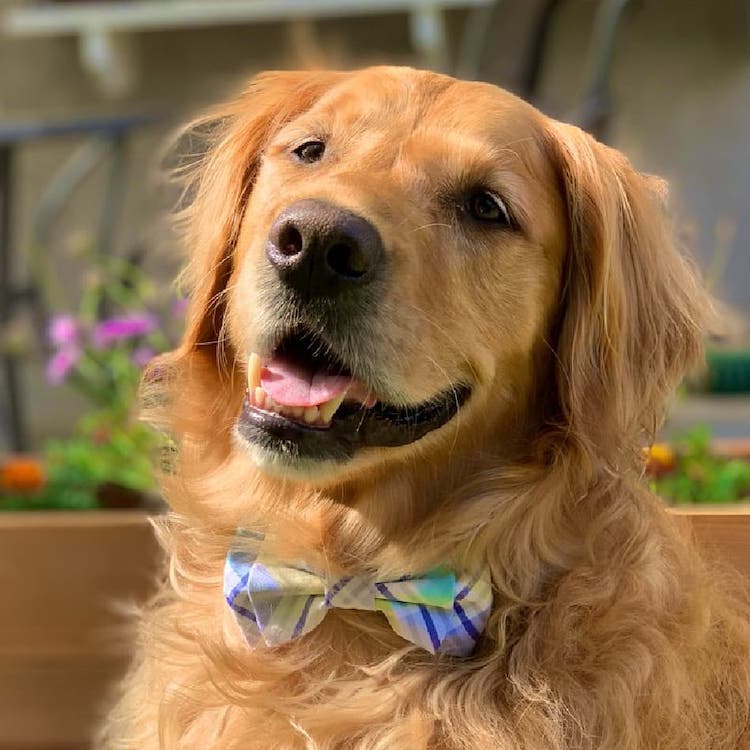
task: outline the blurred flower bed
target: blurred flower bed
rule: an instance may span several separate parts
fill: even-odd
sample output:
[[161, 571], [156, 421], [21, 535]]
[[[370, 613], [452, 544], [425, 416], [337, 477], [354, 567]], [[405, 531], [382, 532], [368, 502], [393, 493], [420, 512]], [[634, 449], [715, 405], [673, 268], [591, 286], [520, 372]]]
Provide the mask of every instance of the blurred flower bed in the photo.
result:
[[722, 455], [712, 447], [711, 432], [706, 428], [696, 428], [674, 440], [671, 444], [657, 443], [646, 449], [646, 473], [653, 490], [666, 501], [672, 504], [722, 504], [750, 502], [750, 460]]
[[89, 407], [68, 438], [47, 441], [39, 456], [11, 456], [0, 462], [0, 510], [45, 509], [83, 509], [139, 506], [154, 495], [155, 487], [152, 463], [161, 438], [133, 415], [142, 369], [155, 355], [171, 347], [181, 332], [185, 301], [158, 289], [136, 262], [89, 252], [84, 259], [89, 270], [79, 308], [75, 313], [61, 312], [52, 317], [47, 332], [49, 357], [46, 366], [46, 379], [51, 386], [69, 385], [85, 397]]

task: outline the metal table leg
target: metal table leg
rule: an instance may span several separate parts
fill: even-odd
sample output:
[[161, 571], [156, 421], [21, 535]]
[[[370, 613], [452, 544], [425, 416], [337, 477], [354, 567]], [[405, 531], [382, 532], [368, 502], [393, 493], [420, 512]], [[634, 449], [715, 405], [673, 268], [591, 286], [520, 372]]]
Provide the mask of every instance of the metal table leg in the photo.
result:
[[556, 16], [562, 4], [562, 0], [546, 0], [536, 20], [528, 55], [522, 77], [520, 94], [525, 98], [533, 102], [538, 98], [539, 87], [549, 45], [552, 30]]
[[588, 84], [578, 118], [582, 127], [594, 135], [598, 139], [604, 141], [609, 134], [609, 125], [613, 107], [610, 89], [610, 80], [613, 63], [616, 36], [624, 14], [630, 4], [630, 0], [602, 0], [597, 9], [589, 56], [588, 71]]
[[[13, 207], [12, 202], [13, 156], [11, 144], [1, 144], [0, 149], [0, 331], [10, 323], [15, 300], [15, 293], [12, 277], [12, 237], [11, 224]], [[11, 450], [22, 451], [27, 447], [24, 425], [20, 373], [18, 360], [12, 352], [3, 352], [0, 358], [2, 376], [4, 380], [7, 416], [7, 429]]]
[[433, 4], [425, 3], [418, 6], [411, 11], [410, 18], [410, 33], [413, 46], [420, 54], [425, 67], [440, 72], [448, 72], [450, 68], [449, 48], [443, 12], [441, 8]]
[[501, 4], [502, 0], [496, 0], [486, 5], [474, 8], [469, 11], [461, 38], [456, 62], [454, 75], [458, 78], [469, 80], [477, 80], [480, 74], [481, 66], [487, 48], [493, 15]]

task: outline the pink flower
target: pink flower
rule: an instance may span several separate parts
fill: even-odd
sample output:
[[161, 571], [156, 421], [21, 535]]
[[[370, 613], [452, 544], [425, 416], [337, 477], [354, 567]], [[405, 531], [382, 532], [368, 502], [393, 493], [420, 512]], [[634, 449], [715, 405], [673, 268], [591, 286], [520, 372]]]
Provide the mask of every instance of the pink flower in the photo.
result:
[[110, 318], [98, 323], [92, 331], [92, 343], [98, 348], [104, 348], [119, 341], [147, 335], [157, 328], [157, 320], [151, 313], [136, 313], [128, 315]]
[[58, 385], [64, 382], [75, 367], [81, 355], [80, 349], [75, 346], [68, 346], [60, 349], [54, 353], [47, 363], [46, 370], [46, 378], [49, 383], [53, 385]]
[[144, 345], [136, 348], [131, 355], [131, 360], [137, 367], [142, 368], [146, 366], [156, 354], [155, 350], [148, 346]]
[[79, 330], [78, 325], [74, 318], [70, 315], [64, 314], [54, 316], [50, 321], [47, 330], [47, 334], [49, 342], [56, 347], [77, 346], [79, 339]]
[[172, 315], [176, 317], [180, 317], [184, 316], [188, 306], [188, 299], [184, 297], [177, 297], [173, 302], [171, 306], [171, 311]]

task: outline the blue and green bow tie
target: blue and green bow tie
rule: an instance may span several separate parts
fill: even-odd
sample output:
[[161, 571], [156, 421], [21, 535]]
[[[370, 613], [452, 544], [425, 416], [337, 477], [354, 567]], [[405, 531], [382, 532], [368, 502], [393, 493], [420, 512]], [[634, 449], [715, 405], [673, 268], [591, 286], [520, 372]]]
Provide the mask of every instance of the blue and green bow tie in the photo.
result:
[[268, 646], [275, 646], [295, 639], [311, 631], [321, 623], [329, 609], [334, 607], [382, 612], [397, 635], [431, 652], [457, 656], [469, 656], [474, 649], [491, 610], [492, 594], [488, 571], [475, 575], [457, 575], [446, 568], [437, 568], [419, 576], [405, 576], [392, 581], [378, 581], [365, 576], [349, 576], [331, 580], [303, 566], [287, 566], [261, 554], [259, 550], [264, 535], [241, 528], [226, 558], [224, 577], [225, 597], [250, 645], [254, 646], [261, 637]]

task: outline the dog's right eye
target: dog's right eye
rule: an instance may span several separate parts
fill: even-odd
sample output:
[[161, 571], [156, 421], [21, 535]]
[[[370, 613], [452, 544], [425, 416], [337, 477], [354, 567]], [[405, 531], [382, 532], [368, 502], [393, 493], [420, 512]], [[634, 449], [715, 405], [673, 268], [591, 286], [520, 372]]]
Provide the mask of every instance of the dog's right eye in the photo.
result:
[[465, 212], [477, 221], [493, 223], [508, 227], [512, 224], [509, 213], [504, 201], [492, 192], [484, 189], [476, 189], [467, 197], [464, 206]]
[[293, 152], [298, 159], [305, 163], [313, 163], [319, 161], [322, 157], [325, 151], [325, 144], [319, 140], [312, 140], [306, 142], [295, 148]]

